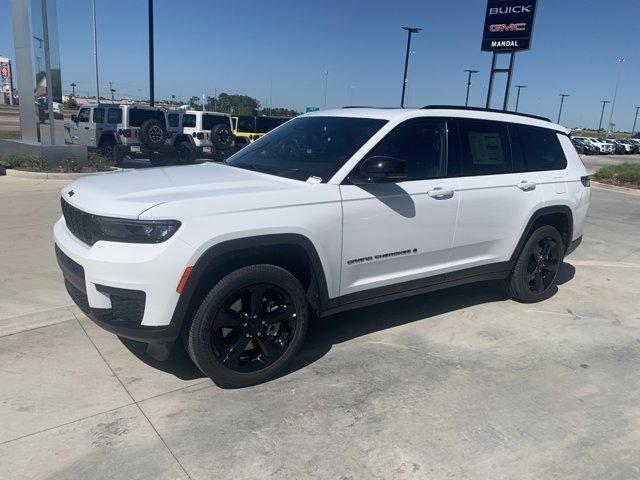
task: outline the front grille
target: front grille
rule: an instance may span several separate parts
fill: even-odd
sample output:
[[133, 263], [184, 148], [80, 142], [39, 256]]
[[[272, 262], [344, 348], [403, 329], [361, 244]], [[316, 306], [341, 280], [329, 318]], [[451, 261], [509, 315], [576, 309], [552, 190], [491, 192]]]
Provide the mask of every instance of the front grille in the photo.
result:
[[83, 242], [91, 246], [95, 244], [98, 239], [96, 234], [97, 226], [94, 220], [94, 215], [84, 212], [71, 205], [63, 199], [61, 197], [61, 205], [63, 214], [67, 227], [73, 234], [75, 236]]

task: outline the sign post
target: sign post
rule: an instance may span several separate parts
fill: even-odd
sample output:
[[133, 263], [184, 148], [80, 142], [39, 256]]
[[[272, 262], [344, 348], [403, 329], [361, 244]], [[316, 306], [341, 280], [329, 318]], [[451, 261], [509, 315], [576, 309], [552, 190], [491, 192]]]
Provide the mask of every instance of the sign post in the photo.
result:
[[[507, 80], [503, 104], [503, 110], [507, 109], [509, 93], [512, 77], [515, 55], [516, 51], [530, 50], [537, 0], [488, 0], [487, 4], [481, 49], [492, 53], [492, 64], [486, 102], [486, 108], [490, 108], [495, 73], [507, 73]], [[509, 55], [509, 68], [496, 68], [497, 58], [499, 54]]]

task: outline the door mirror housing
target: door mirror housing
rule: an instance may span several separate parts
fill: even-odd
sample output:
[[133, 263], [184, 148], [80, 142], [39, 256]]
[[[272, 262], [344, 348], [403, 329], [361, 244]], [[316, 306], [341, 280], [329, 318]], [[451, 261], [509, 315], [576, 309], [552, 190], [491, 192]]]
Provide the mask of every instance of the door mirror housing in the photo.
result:
[[71, 121], [76, 122], [74, 123], [78, 123], [78, 120], [76, 115], [74, 114], [72, 115], [71, 116]]
[[364, 160], [361, 164], [358, 170], [358, 174], [350, 177], [351, 183], [358, 184], [383, 183], [397, 183], [406, 180], [407, 176], [406, 165], [406, 161], [401, 159], [385, 156], [373, 156]]

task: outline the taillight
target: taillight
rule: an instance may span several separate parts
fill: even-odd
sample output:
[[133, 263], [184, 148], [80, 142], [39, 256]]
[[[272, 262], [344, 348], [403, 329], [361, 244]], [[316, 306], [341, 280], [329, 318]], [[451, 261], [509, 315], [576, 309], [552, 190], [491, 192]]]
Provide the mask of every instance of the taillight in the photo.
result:
[[165, 134], [165, 138], [169, 138], [168, 139], [172, 138], [173, 134], [172, 132], [168, 131]]
[[120, 131], [119, 129], [119, 134], [125, 137], [126, 138], [130, 138], [132, 135], [132, 131], [128, 129], [121, 129]]
[[588, 176], [582, 176], [581, 179], [581, 183], [582, 183], [584, 187], [590, 187], [590, 177]]
[[203, 132], [198, 132], [196, 136], [198, 138], [196, 139], [202, 140], [206, 137], [205, 136]]

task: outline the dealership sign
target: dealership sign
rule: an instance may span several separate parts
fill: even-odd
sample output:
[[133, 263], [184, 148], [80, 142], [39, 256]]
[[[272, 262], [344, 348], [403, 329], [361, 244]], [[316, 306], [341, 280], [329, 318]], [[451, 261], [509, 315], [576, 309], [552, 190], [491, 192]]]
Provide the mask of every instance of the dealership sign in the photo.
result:
[[537, 0], [524, 1], [520, 0], [488, 0], [482, 42], [482, 51], [507, 51], [528, 50], [530, 46]]

